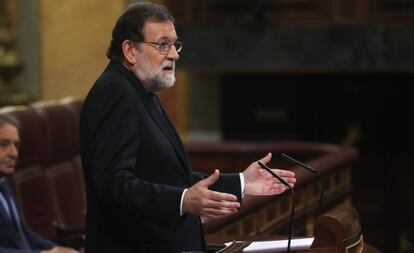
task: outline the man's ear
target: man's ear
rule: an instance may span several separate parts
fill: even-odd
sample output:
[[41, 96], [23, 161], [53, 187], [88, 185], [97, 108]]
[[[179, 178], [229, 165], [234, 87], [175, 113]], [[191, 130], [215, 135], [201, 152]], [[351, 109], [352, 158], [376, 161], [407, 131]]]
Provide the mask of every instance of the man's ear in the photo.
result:
[[132, 65], [136, 63], [136, 57], [135, 59], [136, 53], [135, 46], [133, 42], [129, 40], [125, 40], [124, 42], [123, 40], [122, 46], [123, 54], [126, 61], [130, 64], [132, 64]]

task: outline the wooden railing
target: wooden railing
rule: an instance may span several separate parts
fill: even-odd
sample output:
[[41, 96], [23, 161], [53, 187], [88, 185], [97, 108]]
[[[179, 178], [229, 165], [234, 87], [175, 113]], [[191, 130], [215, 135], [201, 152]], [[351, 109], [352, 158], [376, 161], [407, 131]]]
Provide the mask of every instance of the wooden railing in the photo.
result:
[[[297, 235], [308, 235], [313, 233], [314, 219], [323, 211], [345, 202], [351, 202], [352, 178], [351, 168], [352, 162], [357, 158], [358, 154], [354, 148], [317, 143], [299, 142], [250, 143], [242, 142], [221, 142], [219, 143], [187, 143], [190, 159], [194, 169], [209, 172], [217, 168], [224, 172], [240, 172], [252, 162], [258, 160], [268, 152], [273, 152], [273, 161], [270, 163], [272, 167], [292, 170], [296, 173], [297, 181], [295, 188], [296, 197], [295, 202], [295, 230]], [[287, 231], [291, 206], [290, 197], [287, 192], [280, 195], [268, 197], [245, 196], [241, 209], [237, 214], [227, 218], [208, 222], [204, 225], [205, 233], [210, 234], [233, 235], [247, 235], [280, 234]], [[305, 162], [322, 174], [325, 182], [324, 201], [322, 209], [318, 210], [319, 202], [320, 186], [318, 178], [306, 170], [289, 164], [278, 157], [281, 152], [287, 153]]]

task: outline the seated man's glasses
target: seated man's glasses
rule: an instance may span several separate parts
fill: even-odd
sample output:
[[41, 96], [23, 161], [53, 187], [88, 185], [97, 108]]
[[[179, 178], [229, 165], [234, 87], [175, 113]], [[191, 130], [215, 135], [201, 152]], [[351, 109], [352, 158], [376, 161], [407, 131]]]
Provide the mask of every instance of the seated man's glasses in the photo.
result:
[[183, 43], [179, 41], [173, 42], [169, 41], [155, 42], [144, 41], [143, 43], [144, 43], [153, 47], [159, 51], [161, 53], [168, 53], [173, 44], [177, 52], [180, 52], [182, 50], [183, 44]]

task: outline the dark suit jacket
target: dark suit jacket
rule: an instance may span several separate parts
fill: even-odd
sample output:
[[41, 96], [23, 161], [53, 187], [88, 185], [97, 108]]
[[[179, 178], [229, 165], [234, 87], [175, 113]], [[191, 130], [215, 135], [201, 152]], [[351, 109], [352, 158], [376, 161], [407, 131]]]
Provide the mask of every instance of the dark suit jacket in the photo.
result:
[[[135, 75], [121, 64], [111, 61], [105, 70], [92, 87], [84, 103], [80, 120], [81, 154], [87, 189], [87, 206], [86, 253], [103, 252], [179, 252], [185, 250], [201, 250], [205, 246], [199, 217], [188, 213], [180, 216], [180, 202], [183, 190], [206, 176], [192, 171], [183, 144], [170, 121], [159, 112], [156, 104]], [[213, 189], [228, 192], [236, 195], [241, 199], [239, 175], [235, 174], [227, 174], [221, 176]]]
[[9, 217], [4, 207], [0, 201], [0, 253], [32, 253], [37, 252], [41, 250], [50, 249], [56, 245], [52, 242], [47, 240], [41, 237], [27, 228], [23, 223], [22, 225], [23, 233], [25, 234], [28, 241], [33, 250], [20, 250], [18, 247], [20, 238], [15, 226], [12, 221]]

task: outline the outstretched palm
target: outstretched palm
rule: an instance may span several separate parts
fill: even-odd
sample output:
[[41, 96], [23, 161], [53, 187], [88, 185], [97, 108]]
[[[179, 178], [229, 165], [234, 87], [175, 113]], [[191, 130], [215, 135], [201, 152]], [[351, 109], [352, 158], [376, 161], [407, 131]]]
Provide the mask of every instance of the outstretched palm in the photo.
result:
[[[260, 165], [255, 161], [249, 165], [243, 173], [245, 184], [244, 194], [253, 195], [274, 195], [279, 194], [285, 191], [287, 187], [281, 183], [271, 175], [260, 167]], [[284, 170], [280, 170], [272, 169], [275, 173], [282, 177], [293, 187], [296, 181], [295, 174], [292, 172]], [[269, 153], [259, 161], [264, 164], [266, 164], [271, 161], [272, 155]]]

